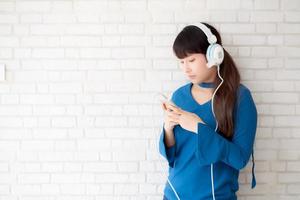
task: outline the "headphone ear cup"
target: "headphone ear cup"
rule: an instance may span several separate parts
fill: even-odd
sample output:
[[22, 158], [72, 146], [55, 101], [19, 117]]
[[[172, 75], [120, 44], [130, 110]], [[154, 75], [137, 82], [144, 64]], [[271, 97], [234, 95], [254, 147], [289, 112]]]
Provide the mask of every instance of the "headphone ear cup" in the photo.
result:
[[208, 49], [207, 47], [206, 55], [207, 63], [209, 63], [211, 59], [211, 49], [212, 45], [209, 45]]
[[214, 62], [212, 57], [213, 55], [212, 50], [213, 52], [214, 44], [211, 44], [207, 49], [206, 55], [207, 61], [207, 67], [210, 68], [213, 66]]
[[219, 65], [223, 62], [224, 56], [224, 51], [222, 46], [218, 44], [214, 44], [214, 48], [212, 52], [212, 56], [214, 60], [215, 60], [217, 65]]
[[209, 46], [206, 53], [207, 63], [208, 68], [209, 68], [215, 65], [219, 65], [223, 62], [224, 56], [224, 51], [221, 45], [220, 45], [216, 43], [209, 45]]

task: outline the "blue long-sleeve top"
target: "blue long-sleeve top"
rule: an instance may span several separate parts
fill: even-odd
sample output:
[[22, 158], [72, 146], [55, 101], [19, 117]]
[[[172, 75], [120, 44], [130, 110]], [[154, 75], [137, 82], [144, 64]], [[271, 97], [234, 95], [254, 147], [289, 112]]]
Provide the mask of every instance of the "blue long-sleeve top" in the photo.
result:
[[[159, 152], [168, 160], [169, 172], [168, 178], [181, 200], [205, 200], [212, 199], [212, 181], [214, 186], [214, 194], [216, 200], [232, 200], [237, 199], [236, 192], [239, 188], [238, 182], [239, 170], [245, 167], [249, 160], [251, 153], [253, 154], [253, 147], [257, 124], [257, 112], [255, 104], [248, 88], [242, 84], [239, 85], [236, 99], [236, 103], [233, 114], [234, 126], [233, 137], [229, 140], [222, 136], [219, 132], [215, 132], [216, 122], [211, 107], [211, 100], [204, 103], [200, 104], [194, 99], [191, 93], [192, 83], [188, 83], [175, 91], [172, 95], [171, 101], [185, 111], [196, 113], [205, 123], [197, 123], [197, 133], [191, 132], [183, 128], [179, 125], [176, 125], [173, 130], [175, 139], [175, 144], [168, 148], [165, 144], [165, 131], [163, 127], [159, 142]], [[164, 195], [170, 200], [178, 200], [167, 181], [164, 190]], [[255, 185], [254, 166], [253, 162], [252, 171], [252, 189]], [[213, 182], [211, 179], [211, 164], [213, 164]]]

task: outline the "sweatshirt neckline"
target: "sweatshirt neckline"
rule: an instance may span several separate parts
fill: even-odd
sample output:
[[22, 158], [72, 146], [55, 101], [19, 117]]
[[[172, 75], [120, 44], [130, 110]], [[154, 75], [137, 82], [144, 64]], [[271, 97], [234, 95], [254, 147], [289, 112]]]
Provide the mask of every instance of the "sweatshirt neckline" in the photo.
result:
[[213, 82], [202, 82], [198, 84], [200, 87], [205, 88], [215, 88], [215, 83]]
[[192, 90], [193, 83], [191, 82], [188, 87], [188, 92], [190, 99], [191, 97], [192, 103], [193, 101], [195, 105], [200, 106], [204, 106], [211, 103], [211, 99], [210, 99], [207, 101], [201, 104], [196, 101], [193, 96], [192, 93], [191, 88]]

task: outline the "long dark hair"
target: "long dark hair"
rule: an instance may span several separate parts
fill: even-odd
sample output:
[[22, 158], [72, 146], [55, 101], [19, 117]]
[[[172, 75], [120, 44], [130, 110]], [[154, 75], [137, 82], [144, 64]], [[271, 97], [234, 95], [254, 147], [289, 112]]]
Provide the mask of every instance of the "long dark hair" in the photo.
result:
[[[229, 139], [231, 139], [233, 135], [234, 125], [233, 119], [234, 115], [234, 110], [236, 101], [237, 93], [240, 82], [240, 75], [235, 63], [229, 53], [224, 49], [224, 59], [220, 67], [220, 74], [224, 81], [216, 93], [214, 99], [214, 110], [216, 118], [218, 122], [218, 131], [220, 131], [222, 135]], [[193, 25], [185, 26], [182, 31], [178, 34], [174, 42], [173, 47], [173, 51], [177, 58], [182, 59], [186, 57], [190, 54], [197, 53], [206, 54], [206, 51], [209, 45], [207, 38], [204, 32], [198, 27]], [[206, 23], [202, 23], [206, 25], [217, 38], [217, 43], [222, 45], [221, 37], [217, 30], [212, 26]], [[215, 85], [219, 85], [221, 81], [218, 77], [215, 80]]]

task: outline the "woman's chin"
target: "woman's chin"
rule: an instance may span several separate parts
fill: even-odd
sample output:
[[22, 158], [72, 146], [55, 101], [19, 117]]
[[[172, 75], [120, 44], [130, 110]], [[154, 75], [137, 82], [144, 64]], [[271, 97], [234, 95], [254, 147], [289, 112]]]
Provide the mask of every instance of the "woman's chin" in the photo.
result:
[[190, 81], [191, 82], [195, 84], [199, 83], [200, 82], [196, 79], [189, 79]]

